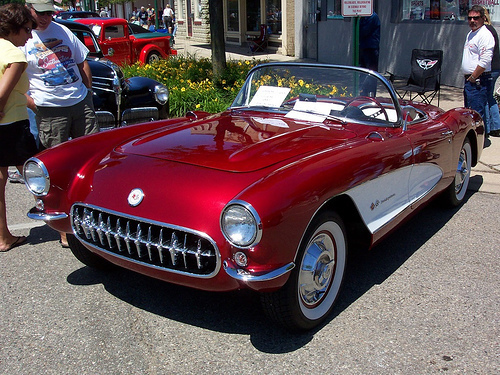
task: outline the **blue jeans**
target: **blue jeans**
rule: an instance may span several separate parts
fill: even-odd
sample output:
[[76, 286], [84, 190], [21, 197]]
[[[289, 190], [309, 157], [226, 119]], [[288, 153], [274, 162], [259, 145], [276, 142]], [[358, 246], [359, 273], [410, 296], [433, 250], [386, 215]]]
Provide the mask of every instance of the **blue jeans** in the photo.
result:
[[470, 108], [476, 111], [480, 114], [484, 122], [486, 115], [486, 110], [488, 107], [488, 93], [491, 88], [491, 81], [492, 79], [491, 74], [484, 74], [480, 76], [480, 83], [478, 84], [475, 82], [472, 83], [466, 80], [464, 86], [464, 101], [465, 107]]
[[500, 115], [498, 103], [494, 97], [494, 93], [495, 85], [496, 81], [500, 75], [500, 71], [492, 71], [491, 74], [492, 78], [489, 92], [488, 93], [488, 102], [486, 112], [485, 123], [485, 127], [486, 135], [492, 131], [496, 130], [500, 130]]

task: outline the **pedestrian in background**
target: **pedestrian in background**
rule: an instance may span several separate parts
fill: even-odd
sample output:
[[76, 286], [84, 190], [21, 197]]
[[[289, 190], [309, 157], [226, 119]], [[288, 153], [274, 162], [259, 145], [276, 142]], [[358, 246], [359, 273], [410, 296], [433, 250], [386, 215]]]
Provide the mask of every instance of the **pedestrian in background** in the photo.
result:
[[486, 114], [486, 110], [488, 103], [488, 94], [491, 87], [491, 64], [495, 43], [493, 35], [488, 30], [484, 24], [485, 20], [484, 7], [477, 5], [473, 5], [468, 12], [468, 21], [470, 29], [465, 41], [462, 62], [462, 70], [465, 78], [464, 89], [464, 101], [465, 107], [476, 110], [484, 120]]
[[[377, 13], [373, 12], [371, 16], [365, 17], [361, 17], [359, 25], [359, 66], [365, 68], [378, 72], [381, 23]], [[362, 85], [361, 91], [363, 95], [373, 97], [376, 95], [376, 91], [377, 79], [368, 75]]]
[[[28, 62], [27, 72], [30, 85], [30, 95], [27, 106], [35, 112], [41, 148], [49, 148], [71, 139], [99, 131], [92, 100], [92, 76], [86, 57], [90, 50], [66, 27], [52, 21], [55, 8], [52, 0], [28, 0], [27, 5], [38, 26], [33, 32], [33, 38], [28, 41], [23, 49]], [[61, 234], [61, 244], [66, 247], [67, 243], [65, 234]]]
[[0, 252], [6, 252], [17, 246], [24, 244], [27, 240], [25, 236], [13, 236], [7, 226], [5, 195], [5, 189], [8, 176], [8, 166], [17, 166], [20, 171], [24, 162], [37, 152], [35, 140], [31, 133], [27, 108], [27, 99], [25, 95], [29, 87], [28, 78], [26, 73], [27, 63], [25, 56], [18, 47], [23, 46], [32, 35], [31, 32], [36, 23], [30, 12], [21, 4], [11, 3], [0, 7], [0, 49], [2, 53], [0, 57], [0, 200]]
[[167, 2], [166, 7], [163, 12], [163, 20], [165, 28], [168, 29], [168, 33], [172, 34], [173, 24], [174, 13], [170, 6]]
[[137, 15], [138, 18], [142, 26], [144, 26], [147, 24], [148, 16], [148, 12], [146, 11], [144, 6], [141, 6], [140, 10]]
[[494, 95], [496, 82], [500, 74], [500, 52], [498, 35], [495, 29], [491, 24], [491, 21], [489, 13], [487, 9], [483, 7], [485, 12], [485, 25], [486, 27], [494, 37], [495, 43], [492, 60], [491, 73], [492, 78], [489, 92], [488, 93], [488, 103], [486, 111], [485, 122], [486, 134], [489, 135], [499, 137], [500, 135], [500, 116], [499, 107]]

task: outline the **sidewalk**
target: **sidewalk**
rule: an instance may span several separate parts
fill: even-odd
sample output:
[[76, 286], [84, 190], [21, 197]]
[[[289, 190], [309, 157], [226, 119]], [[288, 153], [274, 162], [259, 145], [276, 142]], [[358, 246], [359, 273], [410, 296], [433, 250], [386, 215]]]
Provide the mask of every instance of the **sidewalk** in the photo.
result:
[[[490, 137], [486, 141], [479, 163], [472, 169], [469, 190], [490, 193], [500, 194], [500, 137]], [[226, 60], [253, 60], [251, 59], [274, 61], [313, 61], [311, 60], [301, 60], [294, 57], [280, 55], [272, 52], [261, 52], [252, 54], [249, 49], [243, 46], [226, 46]], [[179, 55], [186, 55], [186, 54], [200, 58], [211, 58], [211, 47], [209, 44], [191, 43], [190, 41], [179, 38], [176, 42], [174, 49], [177, 49]], [[448, 87], [442, 87], [439, 106], [445, 110], [463, 106], [463, 97], [462, 88]]]

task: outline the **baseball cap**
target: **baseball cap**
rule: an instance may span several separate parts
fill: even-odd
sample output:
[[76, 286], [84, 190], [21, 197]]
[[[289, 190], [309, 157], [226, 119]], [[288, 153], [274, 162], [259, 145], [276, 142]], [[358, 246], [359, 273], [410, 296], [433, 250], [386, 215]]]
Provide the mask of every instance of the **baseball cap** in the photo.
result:
[[54, 12], [55, 10], [53, 0], [27, 0], [26, 3], [30, 5], [38, 12], [46, 12], [50, 11]]

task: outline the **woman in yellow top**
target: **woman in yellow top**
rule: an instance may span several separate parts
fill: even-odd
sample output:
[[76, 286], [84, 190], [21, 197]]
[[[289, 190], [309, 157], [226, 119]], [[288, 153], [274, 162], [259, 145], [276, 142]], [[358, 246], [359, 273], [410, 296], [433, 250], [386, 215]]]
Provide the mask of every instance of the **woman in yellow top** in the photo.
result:
[[10, 3], [0, 7], [0, 140], [0, 251], [5, 252], [28, 241], [25, 236], [13, 236], [7, 226], [5, 196], [5, 189], [8, 178], [8, 166], [17, 166], [19, 170], [25, 161], [37, 152], [36, 144], [33, 136], [30, 132], [27, 108], [27, 100], [25, 95], [29, 88], [28, 78], [25, 72], [27, 65], [26, 59], [19, 47], [24, 45], [31, 36], [31, 30], [37, 26], [35, 21], [30, 12], [25, 6], [20, 4]]

